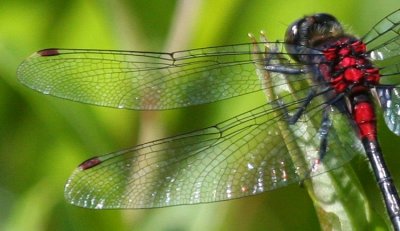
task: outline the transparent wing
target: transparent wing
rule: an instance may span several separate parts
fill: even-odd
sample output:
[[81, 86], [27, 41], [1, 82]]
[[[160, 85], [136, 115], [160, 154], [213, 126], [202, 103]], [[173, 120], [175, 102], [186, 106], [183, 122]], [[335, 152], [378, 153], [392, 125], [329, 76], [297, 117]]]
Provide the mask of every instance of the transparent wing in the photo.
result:
[[379, 22], [364, 36], [362, 40], [367, 44], [369, 54], [371, 59], [375, 61], [374, 64], [380, 67], [380, 72], [384, 78], [390, 76], [399, 75], [400, 51], [400, 10], [397, 10], [386, 17]]
[[[91, 208], [149, 208], [227, 200], [256, 194], [281, 187], [321, 173], [340, 166], [349, 160], [356, 152], [354, 148], [359, 142], [351, 136], [354, 132], [344, 113], [330, 113], [333, 124], [329, 129], [323, 164], [318, 164], [320, 160], [321, 133], [319, 129], [322, 122], [321, 117], [322, 110], [333, 109], [325, 100], [319, 86], [311, 86], [305, 74], [290, 75], [258, 69], [258, 74], [269, 100], [269, 103], [211, 127], [182, 135], [137, 146], [127, 150], [91, 159], [80, 165], [68, 180], [65, 190], [65, 198], [74, 205]], [[260, 47], [256, 47], [253, 59], [268, 60], [268, 65], [276, 65], [288, 62], [276, 53], [269, 54], [271, 50], [276, 51], [275, 47], [262, 52]], [[307, 96], [311, 89], [316, 90], [316, 95], [308, 106], [308, 112], [293, 125], [287, 124], [287, 118], [300, 110], [308, 100]], [[340, 155], [334, 155], [336, 150], [341, 150]]]
[[[316, 106], [309, 112], [314, 116], [303, 119], [287, 129], [282, 127], [286, 123], [280, 107], [269, 104], [259, 107], [214, 126], [193, 132], [144, 144], [122, 151], [91, 159], [80, 165], [68, 180], [65, 190], [65, 197], [72, 204], [83, 207], [100, 209], [111, 208], [148, 208], [219, 201], [253, 195], [284, 186], [338, 167], [347, 162], [356, 152], [353, 147], [359, 143], [348, 134], [354, 134], [352, 127], [347, 124], [347, 118], [340, 113], [333, 113], [331, 118], [335, 125], [330, 129], [326, 156], [323, 160], [324, 165], [317, 165], [319, 157], [320, 132], [319, 134], [321, 100], [315, 99]], [[290, 113], [302, 106], [301, 100], [284, 108]], [[336, 153], [340, 149], [340, 156]]]
[[399, 88], [387, 86], [388, 87], [381, 87], [377, 88], [377, 91], [379, 98], [380, 103], [383, 110], [383, 115], [386, 123], [388, 127], [391, 131], [397, 135], [400, 135], [400, 122], [399, 124], [400, 118], [400, 90]]
[[[400, 9], [399, 9], [385, 17], [372, 27], [370, 31], [369, 31], [363, 36], [361, 40], [372, 50], [380, 49], [385, 44], [392, 40], [396, 40], [399, 35], [400, 13]], [[386, 51], [389, 52], [391, 51]]]
[[[76, 101], [98, 105], [121, 108], [151, 110], [177, 108], [207, 103], [255, 92], [262, 89], [261, 83], [257, 77], [254, 63], [264, 63], [264, 60], [252, 60], [253, 51], [251, 51], [253, 43], [188, 50], [171, 53], [123, 51], [60, 49], [47, 49], [35, 53], [24, 61], [20, 66], [17, 73], [19, 80], [26, 85], [43, 93]], [[295, 66], [298, 64], [287, 64]]]
[[370, 57], [380, 69], [382, 83], [386, 84], [376, 88], [382, 108], [385, 121], [389, 129], [397, 135], [400, 135], [400, 127], [397, 122], [400, 121], [400, 89], [399, 85], [400, 73], [400, 10], [395, 11], [377, 23], [366, 35], [363, 39], [368, 45]]

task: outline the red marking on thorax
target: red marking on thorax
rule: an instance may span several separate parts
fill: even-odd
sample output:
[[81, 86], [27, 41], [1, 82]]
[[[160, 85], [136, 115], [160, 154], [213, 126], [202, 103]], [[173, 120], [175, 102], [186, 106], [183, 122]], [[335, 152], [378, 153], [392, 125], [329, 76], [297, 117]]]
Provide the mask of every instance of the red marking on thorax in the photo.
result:
[[350, 87], [358, 85], [367, 86], [377, 85], [380, 79], [379, 70], [372, 65], [366, 56], [366, 47], [364, 43], [359, 40], [350, 41], [350, 38], [342, 38], [328, 48], [323, 51], [326, 61], [326, 62], [320, 65], [319, 69], [325, 80], [335, 89], [336, 93], [341, 93]]

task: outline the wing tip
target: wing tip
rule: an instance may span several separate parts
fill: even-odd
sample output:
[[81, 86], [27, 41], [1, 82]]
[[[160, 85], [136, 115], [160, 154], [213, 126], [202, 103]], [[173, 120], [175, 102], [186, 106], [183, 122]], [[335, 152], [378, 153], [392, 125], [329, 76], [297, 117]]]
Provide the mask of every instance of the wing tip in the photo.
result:
[[44, 49], [37, 52], [36, 53], [40, 56], [55, 56], [60, 54], [59, 49], [54, 48], [50, 48], [48, 49]]
[[94, 167], [98, 165], [103, 162], [99, 157], [94, 157], [92, 158], [87, 160], [80, 164], [78, 167], [80, 170], [86, 170]]

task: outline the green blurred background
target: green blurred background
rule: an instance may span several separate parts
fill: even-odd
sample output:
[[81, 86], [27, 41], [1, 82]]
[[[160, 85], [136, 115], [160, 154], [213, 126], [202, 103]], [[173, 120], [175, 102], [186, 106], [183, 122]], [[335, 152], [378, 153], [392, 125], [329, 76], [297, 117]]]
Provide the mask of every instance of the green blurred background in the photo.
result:
[[[19, 84], [15, 74], [19, 63], [36, 50], [52, 47], [168, 51], [248, 41], [247, 33], [265, 30], [270, 40], [281, 39], [288, 24], [303, 15], [318, 12], [330, 12], [340, 19], [351, 32], [362, 35], [377, 21], [400, 6], [398, 0], [364, 1], [347, 0], [343, 1], [270, 1], [229, 0], [189, 1], [151, 0], [145, 1], [62, 1], [2, 0], [0, 4], [0, 111], [0, 230], [14, 231], [59, 230], [265, 230], [320, 230], [320, 225], [306, 190], [296, 185], [291, 186], [257, 196], [230, 201], [198, 205], [144, 210], [118, 210], [98, 211], [79, 208], [67, 204], [63, 197], [64, 183], [75, 167], [84, 160], [92, 156], [118, 150], [135, 144], [213, 124], [243, 110], [231, 108], [233, 104], [228, 101], [186, 109], [161, 112], [139, 112], [98, 107], [71, 102], [39, 94]], [[364, 158], [359, 156], [350, 163], [359, 176], [372, 208], [380, 216], [385, 217], [383, 206], [372, 175]], [[400, 180], [399, 138], [389, 133], [381, 122], [381, 139], [389, 166], [398, 185]]]

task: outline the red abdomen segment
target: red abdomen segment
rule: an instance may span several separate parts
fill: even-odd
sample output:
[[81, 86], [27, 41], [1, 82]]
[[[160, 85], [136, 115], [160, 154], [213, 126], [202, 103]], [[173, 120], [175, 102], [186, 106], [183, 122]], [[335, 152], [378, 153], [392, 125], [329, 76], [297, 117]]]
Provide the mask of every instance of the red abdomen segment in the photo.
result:
[[319, 69], [325, 81], [329, 83], [334, 89], [337, 94], [344, 92], [355, 86], [361, 86], [370, 87], [378, 84], [380, 78], [379, 69], [372, 66], [371, 61], [367, 58], [366, 47], [362, 41], [352, 38], [344, 37], [331, 44], [328, 42], [329, 46], [323, 50], [323, 53], [326, 61], [319, 65]]
[[360, 95], [353, 98], [354, 102], [352, 108], [352, 112], [353, 118], [358, 128], [360, 137], [362, 140], [366, 138], [367, 140], [372, 141], [376, 141], [377, 137], [376, 122], [376, 118], [374, 108], [372, 103], [369, 99], [364, 93]]

